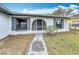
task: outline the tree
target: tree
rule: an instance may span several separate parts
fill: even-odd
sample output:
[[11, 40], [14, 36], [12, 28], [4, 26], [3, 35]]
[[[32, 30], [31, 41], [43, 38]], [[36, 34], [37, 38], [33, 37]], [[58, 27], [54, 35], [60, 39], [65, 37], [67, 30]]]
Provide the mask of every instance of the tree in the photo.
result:
[[64, 14], [65, 10], [61, 8], [59, 8], [53, 12], [52, 15], [59, 16], [64, 16]]
[[73, 12], [71, 11], [75, 11], [73, 9], [69, 8], [66, 10], [66, 16], [68, 16]]
[[58, 16], [68, 16], [72, 13], [73, 9], [71, 8], [64, 9], [62, 8], [58, 8], [58, 9], [54, 11], [51, 15]]

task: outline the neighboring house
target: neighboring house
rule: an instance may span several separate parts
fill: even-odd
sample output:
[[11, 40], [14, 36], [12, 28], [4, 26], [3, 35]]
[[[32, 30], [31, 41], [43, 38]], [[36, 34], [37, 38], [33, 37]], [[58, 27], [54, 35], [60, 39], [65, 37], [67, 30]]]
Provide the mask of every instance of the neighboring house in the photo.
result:
[[69, 26], [66, 20], [69, 18], [67, 17], [53, 16], [46, 15], [32, 14], [27, 14], [23, 13], [25, 14], [11, 12], [11, 11], [6, 8], [7, 7], [0, 6], [0, 39], [1, 39], [9, 35], [25, 34], [30, 34], [40, 32], [40, 33], [44, 33], [46, 31], [46, 27], [53, 26], [57, 27], [58, 29], [59, 27], [58, 31], [61, 32], [65, 31], [69, 31]]
[[67, 20], [68, 24], [69, 24], [69, 28], [72, 29], [79, 29], [79, 14], [78, 14], [71, 16], [69, 20]]

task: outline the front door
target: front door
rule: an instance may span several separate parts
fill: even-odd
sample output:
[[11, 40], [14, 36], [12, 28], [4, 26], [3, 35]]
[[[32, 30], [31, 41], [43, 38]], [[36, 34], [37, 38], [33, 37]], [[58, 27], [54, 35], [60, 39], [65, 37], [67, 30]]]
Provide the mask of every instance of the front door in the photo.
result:
[[46, 25], [45, 21], [41, 19], [38, 19], [34, 21], [32, 25], [32, 30], [45, 30], [46, 29]]
[[37, 20], [37, 30], [42, 30], [42, 20]]

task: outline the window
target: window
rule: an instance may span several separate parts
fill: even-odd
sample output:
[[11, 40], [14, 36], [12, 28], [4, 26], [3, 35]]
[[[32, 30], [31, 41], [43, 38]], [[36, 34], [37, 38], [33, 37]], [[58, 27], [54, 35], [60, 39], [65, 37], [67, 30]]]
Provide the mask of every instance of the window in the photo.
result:
[[12, 18], [12, 30], [29, 30], [30, 28], [30, 19], [28, 18], [21, 18], [17, 17], [19, 18], [13, 17]]
[[64, 20], [62, 19], [54, 19], [54, 26], [57, 28], [63, 28], [64, 24]]
[[37, 30], [42, 30], [42, 20], [38, 19], [37, 22]]
[[79, 27], [79, 22], [73, 22], [72, 26]]
[[26, 30], [27, 28], [27, 19], [16, 19], [16, 29], [19, 30]]
[[46, 30], [46, 24], [44, 20], [40, 19], [38, 19], [34, 20], [34, 22], [32, 24], [32, 29], [35, 30]]

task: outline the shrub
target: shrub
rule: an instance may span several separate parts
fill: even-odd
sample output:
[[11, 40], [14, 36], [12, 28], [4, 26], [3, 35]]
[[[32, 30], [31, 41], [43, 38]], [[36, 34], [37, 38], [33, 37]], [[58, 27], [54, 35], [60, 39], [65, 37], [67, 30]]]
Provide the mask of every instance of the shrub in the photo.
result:
[[51, 34], [57, 32], [58, 30], [59, 29], [54, 26], [48, 26], [50, 27], [46, 27], [46, 32], [47, 34]]

